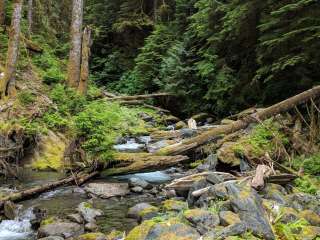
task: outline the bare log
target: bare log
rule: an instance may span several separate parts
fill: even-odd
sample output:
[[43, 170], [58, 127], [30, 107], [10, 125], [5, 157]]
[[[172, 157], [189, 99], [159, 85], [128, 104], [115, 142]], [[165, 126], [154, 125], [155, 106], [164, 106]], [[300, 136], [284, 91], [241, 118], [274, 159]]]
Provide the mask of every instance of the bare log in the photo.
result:
[[163, 97], [173, 96], [173, 94], [169, 93], [156, 93], [152, 94], [141, 95], [129, 96], [117, 96], [107, 100], [119, 101], [123, 101], [138, 100], [142, 100], [154, 98]]
[[252, 180], [251, 182], [251, 186], [257, 190], [263, 188], [265, 184], [265, 178], [269, 177], [271, 175], [272, 171], [272, 170], [269, 166], [263, 165], [258, 165], [256, 171], [255, 175]]
[[40, 194], [54, 189], [61, 186], [69, 184], [74, 184], [81, 185], [90, 179], [94, 178], [100, 174], [100, 172], [96, 171], [89, 174], [85, 174], [81, 173], [77, 175], [69, 177], [66, 178], [55, 182], [46, 184], [41, 186], [34, 187], [30, 189], [15, 193], [11, 194], [6, 197], [0, 198], [0, 209], [2, 209], [6, 201], [19, 202]]
[[212, 140], [219, 135], [228, 134], [238, 131], [247, 127], [251, 123], [264, 120], [281, 113], [287, 111], [291, 109], [297, 105], [301, 104], [313, 98], [317, 98], [320, 94], [320, 85], [299, 94], [283, 101], [254, 113], [244, 118], [227, 125], [223, 125], [205, 132], [195, 137], [188, 139], [184, 140], [177, 150], [177, 146], [170, 146], [160, 149], [157, 153], [157, 155], [175, 155], [184, 154], [191, 150], [203, 145]]
[[179, 155], [175, 156], [154, 156], [149, 153], [116, 153], [113, 162], [111, 162], [111, 166], [104, 171], [104, 174], [109, 175], [118, 175], [130, 173], [135, 173], [143, 171], [161, 170], [175, 165], [189, 159], [187, 156], [183, 156]]

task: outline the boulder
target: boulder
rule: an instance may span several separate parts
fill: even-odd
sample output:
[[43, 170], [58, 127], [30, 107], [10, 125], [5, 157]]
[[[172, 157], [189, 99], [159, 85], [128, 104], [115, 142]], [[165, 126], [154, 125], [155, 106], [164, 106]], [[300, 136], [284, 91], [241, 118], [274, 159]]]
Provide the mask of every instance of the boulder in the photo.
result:
[[143, 219], [141, 218], [147, 219], [147, 218], [155, 216], [159, 211], [159, 209], [158, 208], [153, 206], [148, 203], [140, 203], [130, 208], [129, 209], [128, 213], [128, 217], [137, 219], [138, 220]]
[[101, 210], [95, 209], [93, 207], [91, 203], [85, 202], [83, 202], [79, 204], [77, 209], [86, 222], [95, 222], [96, 217], [101, 216], [103, 214]]
[[274, 240], [275, 236], [273, 232], [266, 213], [262, 205], [262, 199], [255, 190], [245, 183], [241, 186], [237, 184], [227, 184], [226, 186], [228, 193], [230, 202], [234, 212], [238, 214], [241, 220], [253, 234], [257, 236], [261, 236], [267, 240]]
[[317, 197], [313, 195], [305, 193], [294, 193], [286, 196], [287, 206], [291, 207], [297, 210], [297, 211], [310, 210], [314, 212], [319, 215], [320, 215], [320, 202], [318, 198], [317, 200]]
[[210, 230], [218, 225], [219, 225], [220, 221], [218, 215], [212, 213], [206, 210], [200, 209], [190, 209], [192, 210], [187, 210], [184, 212], [184, 216], [192, 225], [194, 227], [202, 234], [204, 234]]
[[139, 186], [137, 186], [130, 189], [133, 193], [139, 193], [137, 194], [143, 193], [143, 188]]
[[196, 135], [197, 135], [197, 130], [193, 129], [186, 128], [184, 129], [179, 130], [180, 134], [182, 138], [190, 138]]
[[235, 154], [234, 148], [236, 144], [237, 143], [231, 142], [226, 142], [218, 149], [217, 154], [218, 159], [222, 162], [228, 164], [232, 166], [239, 166], [240, 164], [240, 160]]
[[140, 187], [144, 189], [152, 189], [153, 186], [151, 184], [144, 180], [140, 178], [137, 177], [133, 177], [129, 179], [129, 186], [132, 187]]
[[76, 237], [84, 233], [84, 229], [83, 228], [80, 224], [68, 222], [55, 222], [47, 224], [41, 226], [38, 230], [38, 238], [53, 236], [61, 237], [65, 238]]
[[129, 189], [128, 184], [126, 183], [89, 183], [85, 188], [85, 190], [86, 192], [105, 199], [118, 196], [124, 196], [130, 192]]
[[221, 225], [226, 226], [232, 225], [238, 223], [242, 222], [241, 221], [238, 215], [234, 213], [231, 211], [223, 211], [219, 212], [219, 214]]
[[261, 193], [265, 199], [273, 200], [279, 203], [280, 204], [286, 204], [286, 201], [285, 196], [287, 193], [285, 189], [281, 186], [276, 184], [272, 184], [268, 183]]
[[167, 240], [171, 239], [178, 240], [198, 240], [200, 237], [199, 233], [193, 228], [185, 224], [177, 222], [177, 223], [172, 222], [174, 223], [166, 222], [168, 223], [158, 223], [153, 226], [150, 230], [145, 238], [145, 240], [163, 240], [167, 239]]
[[247, 230], [247, 225], [241, 222], [240, 223], [236, 223], [223, 228], [217, 228], [210, 232], [204, 235], [203, 240], [209, 240], [224, 239], [228, 237], [229, 236], [235, 236], [240, 235], [246, 232]]
[[68, 219], [73, 222], [77, 223], [82, 224], [84, 221], [83, 217], [79, 214], [69, 214], [68, 216], [67, 214], [67, 219]]
[[162, 203], [163, 205], [163, 209], [166, 211], [176, 212], [180, 212], [188, 208], [188, 204], [185, 202], [172, 199], [168, 199], [170, 200], [167, 200]]
[[315, 226], [320, 227], [320, 216], [312, 211], [310, 210], [305, 210], [299, 213], [299, 215], [300, 218], [303, 218], [308, 221], [311, 225]]
[[223, 176], [222, 178], [220, 175], [219, 175], [215, 173], [210, 173], [206, 178], [207, 182], [208, 182], [214, 185], [217, 184], [224, 182]]
[[104, 234], [100, 233], [87, 233], [85, 234], [84, 234], [78, 237], [77, 240], [109, 240]]
[[86, 223], [84, 227], [86, 231], [92, 232], [96, 232], [99, 228], [95, 221], [91, 221], [91, 222]]

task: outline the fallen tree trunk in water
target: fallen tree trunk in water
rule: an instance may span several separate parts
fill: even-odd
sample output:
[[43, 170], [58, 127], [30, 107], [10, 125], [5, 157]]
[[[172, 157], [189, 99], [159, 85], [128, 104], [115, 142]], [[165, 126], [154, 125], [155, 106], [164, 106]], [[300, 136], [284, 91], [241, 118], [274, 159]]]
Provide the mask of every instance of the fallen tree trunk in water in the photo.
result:
[[96, 171], [88, 174], [81, 174], [81, 173], [77, 175], [68, 177], [58, 181], [40, 186], [34, 187], [30, 189], [11, 194], [6, 197], [2, 198], [0, 198], [0, 209], [2, 209], [6, 201], [18, 202], [21, 201], [28, 199], [32, 197], [51, 190], [64, 185], [71, 184], [81, 185], [90, 179], [94, 178], [100, 174], [100, 172]]
[[143, 100], [153, 98], [162, 97], [173, 96], [173, 94], [167, 93], [156, 93], [152, 94], [141, 95], [129, 96], [118, 96], [107, 99], [107, 100], [116, 101], [126, 101]]
[[109, 175], [119, 175], [124, 174], [135, 173], [143, 171], [148, 171], [159, 170], [167, 168], [175, 165], [189, 159], [187, 156], [183, 156], [179, 155], [175, 156], [155, 156], [149, 153], [118, 153], [114, 155], [114, 160], [109, 164], [113, 166], [111, 166], [104, 171], [104, 174]]
[[193, 149], [205, 144], [214, 139], [218, 136], [224, 134], [229, 134], [238, 131], [247, 127], [251, 123], [264, 120], [283, 112], [290, 110], [296, 106], [305, 102], [320, 95], [320, 85], [313, 88], [269, 107], [261, 110], [250, 115], [242, 119], [236, 121], [230, 124], [221, 126], [207, 131], [195, 137], [190, 138], [183, 141], [178, 145], [169, 146], [161, 149], [155, 154], [160, 155], [175, 155], [184, 154]]

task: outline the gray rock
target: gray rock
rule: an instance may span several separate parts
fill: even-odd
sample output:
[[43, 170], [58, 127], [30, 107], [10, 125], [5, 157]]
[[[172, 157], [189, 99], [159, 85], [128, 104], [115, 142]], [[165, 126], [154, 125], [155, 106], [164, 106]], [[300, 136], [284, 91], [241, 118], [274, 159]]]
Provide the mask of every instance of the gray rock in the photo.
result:
[[154, 121], [154, 118], [146, 113], [142, 112], [141, 111], [138, 115], [140, 118], [146, 122], [149, 122]]
[[221, 229], [217, 229], [210, 232], [205, 235], [204, 238], [205, 240], [209, 240], [224, 239], [228, 237], [229, 236], [235, 236], [240, 235], [246, 232], [247, 230], [246, 224], [245, 224], [241, 222], [239, 223], [233, 224]]
[[68, 219], [73, 222], [77, 223], [82, 224], [84, 221], [83, 217], [79, 214], [70, 214], [67, 216], [67, 220]]
[[220, 221], [218, 215], [212, 213], [206, 210], [200, 209], [191, 209], [193, 210], [189, 210], [185, 211], [184, 215], [185, 217], [192, 225], [194, 227], [202, 234], [204, 234], [213, 228], [219, 225]]
[[76, 223], [62, 222], [58, 222], [54, 223], [48, 224], [41, 226], [38, 230], [38, 238], [40, 238], [52, 236], [56, 236], [66, 238], [75, 237], [80, 235], [84, 233], [84, 230], [82, 226]]
[[98, 230], [99, 228], [97, 224], [95, 223], [97, 222], [88, 222], [90, 223], [86, 223], [84, 227], [86, 231], [93, 232], [99, 231]]
[[134, 177], [133, 177], [129, 179], [129, 186], [132, 187], [140, 187], [144, 189], [152, 189], [153, 186], [146, 181], [140, 178]]
[[182, 138], [189, 138], [195, 136], [197, 134], [197, 130], [186, 128], [187, 129], [183, 129], [179, 130]]
[[215, 173], [211, 173], [207, 176], [206, 180], [210, 183], [214, 185], [217, 184], [224, 182], [224, 181], [223, 177], [222, 177]]
[[265, 199], [273, 200], [282, 205], [286, 204], [286, 201], [285, 196], [287, 193], [285, 189], [281, 186], [276, 184], [267, 184], [267, 185], [263, 190], [261, 193]]
[[90, 183], [84, 188], [86, 192], [105, 199], [118, 196], [124, 196], [130, 192], [129, 188], [127, 183]]
[[216, 154], [210, 154], [205, 160], [206, 164], [210, 165], [209, 166], [209, 170], [213, 170], [213, 171], [215, 170], [218, 163], [218, 158]]
[[149, 209], [153, 207], [153, 206], [147, 203], [139, 203], [132, 207], [128, 210], [128, 217], [138, 219], [140, 218], [140, 214], [138, 214], [146, 209]]
[[247, 185], [241, 186], [234, 184], [227, 184], [226, 187], [228, 192], [231, 205], [235, 213], [237, 213], [242, 221], [254, 235], [261, 236], [267, 240], [274, 240], [275, 236], [273, 232], [266, 213], [262, 205], [262, 200], [261, 198], [254, 189]]
[[38, 239], [39, 240], [64, 240], [64, 238], [59, 236], [51, 236], [47, 237]]
[[170, 239], [181, 240], [185, 239], [192, 240], [198, 240], [200, 237], [199, 233], [193, 228], [185, 224], [181, 223], [175, 223], [171, 224], [163, 223], [157, 223], [152, 229], [151, 228], [148, 234], [144, 240], [163, 240], [165, 239], [170, 240], [165, 236], [170, 236]]
[[167, 140], [163, 140], [156, 142], [152, 144], [148, 144], [147, 147], [147, 149], [149, 153], [153, 153], [160, 149], [169, 145], [169, 144]]
[[91, 206], [93, 205], [87, 202], [83, 202], [79, 204], [77, 209], [86, 222], [95, 222], [96, 217], [101, 216], [103, 214], [101, 210], [95, 209]]
[[12, 202], [10, 201], [6, 201], [4, 204], [4, 214], [7, 219], [14, 220], [16, 217], [18, 213], [18, 209], [16, 205]]
[[187, 201], [188, 201], [188, 205], [190, 206], [194, 206], [196, 201], [198, 198], [193, 196], [192, 193], [193, 192], [203, 188], [207, 187], [208, 183], [204, 178], [203, 180], [201, 180], [194, 182], [189, 191]]
[[287, 203], [286, 205], [295, 209], [298, 211], [309, 210], [311, 210], [317, 214], [320, 215], [320, 202], [318, 198], [316, 196], [304, 193], [294, 193], [286, 196]]
[[196, 167], [196, 170], [199, 172], [203, 172], [211, 170], [210, 169], [210, 165], [208, 164], [200, 164], [200, 165]]
[[237, 223], [241, 222], [241, 221], [238, 215], [230, 211], [220, 211], [219, 214], [221, 225], [226, 226], [232, 225]]
[[137, 186], [132, 188], [131, 187], [131, 191], [135, 193], [143, 193], [143, 188], [139, 186]]

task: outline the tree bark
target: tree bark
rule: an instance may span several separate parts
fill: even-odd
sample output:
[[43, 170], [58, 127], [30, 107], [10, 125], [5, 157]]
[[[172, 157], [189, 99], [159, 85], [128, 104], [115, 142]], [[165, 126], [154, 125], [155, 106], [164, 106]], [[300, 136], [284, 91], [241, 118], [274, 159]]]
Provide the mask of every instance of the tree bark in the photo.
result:
[[84, 30], [83, 32], [82, 45], [82, 52], [81, 69], [80, 80], [78, 88], [79, 93], [83, 95], [86, 95], [87, 91], [89, 76], [89, 66], [90, 50], [92, 43], [91, 35], [91, 31], [90, 27], [87, 26]]
[[83, 13], [83, 0], [73, 0], [72, 20], [70, 34], [71, 32], [71, 47], [69, 55], [68, 70], [68, 84], [70, 87], [77, 88], [79, 84], [80, 78], [81, 61], [82, 39], [82, 35]]
[[10, 28], [9, 38], [8, 51], [7, 55], [6, 66], [4, 76], [1, 80], [0, 87], [0, 94], [1, 98], [5, 97], [6, 95], [11, 96], [15, 96], [15, 74], [19, 51], [19, 47], [21, 27], [22, 8], [23, 4], [23, 0], [14, 0], [14, 7], [12, 17], [11, 30]]
[[189, 159], [187, 156], [183, 156], [179, 155], [175, 156], [154, 156], [149, 153], [118, 153], [114, 155], [114, 160], [111, 164], [110, 168], [107, 167], [106, 171], [104, 171], [104, 174], [109, 175], [118, 175], [131, 173], [135, 173], [143, 171], [148, 171], [159, 170], [167, 168], [175, 165]]
[[106, 100], [111, 100], [116, 101], [114, 100], [125, 101], [142, 100], [153, 98], [162, 97], [172, 96], [172, 94], [170, 93], [155, 93], [153, 94], [140, 95], [130, 96], [119, 96]]
[[5, 0], [0, 0], [0, 26], [3, 26], [5, 22]]
[[280, 113], [285, 112], [291, 109], [297, 105], [304, 103], [312, 98], [316, 98], [320, 96], [320, 85], [299, 94], [276, 104], [252, 114], [244, 118], [227, 125], [223, 125], [205, 132], [193, 138], [187, 139], [180, 143], [175, 145], [166, 147], [159, 150], [156, 154], [159, 155], [178, 155], [187, 153], [189, 151], [207, 143], [208, 142], [214, 139], [218, 136], [224, 134], [229, 134], [238, 131], [247, 127], [251, 123], [267, 119]]
[[29, 37], [32, 33], [33, 21], [33, 0], [28, 0], [28, 35]]

